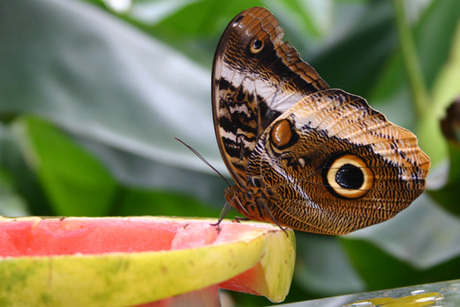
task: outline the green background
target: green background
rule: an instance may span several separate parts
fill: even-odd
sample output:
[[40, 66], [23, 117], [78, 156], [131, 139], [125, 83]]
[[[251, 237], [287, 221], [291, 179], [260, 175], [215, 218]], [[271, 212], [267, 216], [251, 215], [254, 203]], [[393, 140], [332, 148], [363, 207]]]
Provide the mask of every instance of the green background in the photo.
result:
[[[285, 37], [330, 85], [367, 98], [372, 106], [386, 114], [390, 120], [415, 132], [422, 148], [432, 159], [432, 167], [428, 182], [429, 193], [424, 194], [393, 220], [345, 236], [333, 237], [297, 232], [298, 255], [293, 285], [286, 303], [334, 295], [460, 278], [460, 142], [453, 140], [447, 142], [441, 132], [439, 122], [448, 106], [460, 93], [460, 2], [456, 0], [371, 1], [359, 0], [302, 1], [138, 0], [125, 7], [115, 7], [111, 1], [55, 0], [6, 0], [0, 2], [0, 214], [8, 216], [39, 215], [62, 216], [164, 215], [217, 217], [224, 203], [223, 192], [227, 184], [173, 137], [178, 137], [191, 145], [222, 173], [227, 174], [216, 145], [211, 112], [211, 65], [216, 45], [227, 24], [238, 12], [253, 6], [265, 6], [273, 12], [286, 32]], [[269, 304], [265, 298], [231, 293], [238, 304]]]

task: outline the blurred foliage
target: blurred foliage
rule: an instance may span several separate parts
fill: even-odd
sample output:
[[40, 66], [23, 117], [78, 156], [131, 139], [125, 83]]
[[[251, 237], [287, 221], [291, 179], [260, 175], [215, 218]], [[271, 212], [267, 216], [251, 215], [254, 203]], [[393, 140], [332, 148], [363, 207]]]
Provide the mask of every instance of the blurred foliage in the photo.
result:
[[[341, 294], [459, 278], [460, 256], [460, 220], [436, 202], [458, 209], [458, 169], [451, 168], [458, 163], [459, 148], [448, 147], [439, 124], [447, 106], [460, 94], [460, 2], [456, 0], [408, 0], [380, 1], [376, 0], [274, 1], [228, 1], [212, 0], [190, 1], [150, 0], [117, 1], [81, 0], [8, 0], [0, 2], [0, 155], [0, 214], [11, 216], [30, 215], [64, 215], [87, 216], [122, 215], [164, 215], [217, 217], [224, 203], [223, 194], [226, 184], [173, 137], [179, 137], [194, 147], [218, 169], [226, 174], [215, 140], [211, 115], [210, 86], [211, 65], [216, 45], [227, 23], [239, 12], [249, 7], [260, 5], [269, 8], [279, 19], [286, 32], [286, 37], [330, 85], [362, 96], [394, 122], [415, 131], [422, 147], [434, 161], [428, 187], [433, 197], [424, 194], [414, 204], [391, 221], [341, 237], [334, 237], [297, 233], [298, 252], [296, 273], [288, 302]], [[267, 305], [266, 299], [242, 294], [233, 294], [239, 304]]]
[[443, 134], [447, 142], [449, 158], [449, 168], [447, 178], [445, 178], [445, 182], [441, 188], [434, 190], [428, 190], [429, 194], [441, 205], [448, 211], [460, 217], [460, 207], [457, 202], [460, 198], [460, 191], [458, 184], [460, 181], [460, 96], [447, 108], [445, 117], [441, 120], [441, 126]]

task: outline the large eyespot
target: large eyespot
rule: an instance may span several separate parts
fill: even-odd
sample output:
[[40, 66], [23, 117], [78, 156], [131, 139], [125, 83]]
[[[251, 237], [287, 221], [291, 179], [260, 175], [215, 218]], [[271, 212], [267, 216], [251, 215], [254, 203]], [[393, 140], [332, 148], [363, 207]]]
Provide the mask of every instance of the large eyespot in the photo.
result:
[[250, 49], [251, 53], [256, 54], [260, 52], [263, 48], [264, 46], [264, 42], [256, 38], [255, 39], [254, 38], [250, 44]]
[[372, 188], [374, 180], [374, 175], [371, 169], [366, 164], [363, 159], [354, 155], [348, 154], [339, 157], [332, 162], [325, 176], [326, 184], [338, 195], [345, 198], [358, 198], [363, 196]]
[[293, 145], [298, 140], [298, 136], [293, 127], [290, 121], [286, 119], [283, 119], [276, 123], [275, 123], [270, 132], [270, 140], [272, 144], [273, 144], [275, 148], [282, 149]]

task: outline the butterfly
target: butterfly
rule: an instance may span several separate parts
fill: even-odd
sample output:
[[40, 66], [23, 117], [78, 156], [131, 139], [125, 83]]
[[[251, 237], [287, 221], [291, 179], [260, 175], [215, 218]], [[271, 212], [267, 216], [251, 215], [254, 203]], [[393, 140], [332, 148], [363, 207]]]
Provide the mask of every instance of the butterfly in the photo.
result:
[[384, 115], [370, 107], [364, 98], [330, 87], [309, 64], [302, 60], [295, 48], [282, 41], [284, 32], [275, 18], [266, 8], [256, 7], [241, 12], [230, 23], [221, 37], [214, 59], [212, 81], [212, 103], [215, 132], [221, 155], [235, 183], [225, 191], [227, 206], [231, 206], [249, 219], [274, 223], [281, 227], [322, 234], [345, 234], [390, 219], [404, 209], [424, 191], [426, 178], [430, 165], [430, 158], [418, 147], [416, 136], [411, 132], [388, 121]]

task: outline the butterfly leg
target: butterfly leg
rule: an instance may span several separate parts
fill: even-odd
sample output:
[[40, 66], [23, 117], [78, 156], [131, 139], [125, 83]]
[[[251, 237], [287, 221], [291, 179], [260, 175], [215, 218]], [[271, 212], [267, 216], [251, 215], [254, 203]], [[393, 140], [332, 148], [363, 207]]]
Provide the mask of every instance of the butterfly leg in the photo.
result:
[[220, 224], [228, 213], [231, 207], [231, 206], [227, 201], [223, 208], [220, 214], [217, 222], [215, 223], [209, 224], [212, 226], [217, 226], [217, 230], [219, 231], [221, 230], [220, 225]]

